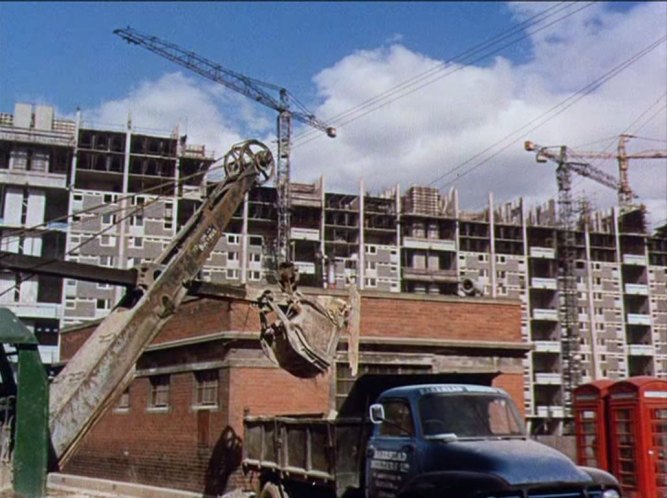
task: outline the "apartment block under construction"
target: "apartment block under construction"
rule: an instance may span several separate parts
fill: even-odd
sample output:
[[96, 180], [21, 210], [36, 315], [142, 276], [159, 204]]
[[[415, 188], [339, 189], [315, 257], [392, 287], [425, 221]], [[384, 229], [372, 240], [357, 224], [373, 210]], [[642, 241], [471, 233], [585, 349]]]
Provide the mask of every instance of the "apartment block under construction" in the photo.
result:
[[[520, 200], [497, 207], [490, 196], [488, 207], [476, 213], [460, 209], [457, 191], [443, 193], [434, 188], [413, 186], [402, 192], [399, 187], [378, 195], [369, 195], [361, 184], [357, 193], [330, 193], [323, 178], [313, 184], [291, 184], [292, 205], [289, 254], [299, 269], [301, 286], [344, 287], [353, 281], [365, 292], [375, 291], [454, 295], [461, 292], [521, 300], [523, 313], [522, 335], [534, 347], [525, 363], [525, 403], [533, 433], [559, 433], [570, 414], [563, 383], [561, 310], [563, 303], [559, 285], [558, 232], [555, 202], [529, 210]], [[214, 163], [211, 152], [188, 144], [177, 132], [163, 134], [134, 129], [130, 123], [114, 129], [75, 120], [56, 119], [51, 107], [17, 104], [13, 114], [0, 114], [0, 224], [3, 251], [51, 257], [126, 269], [158, 255], [198, 205], [207, 188], [204, 174]], [[649, 235], [641, 208], [603, 212], [581, 211], [575, 233], [578, 330], [581, 382], [604, 377], [617, 378], [646, 374], [667, 377], [667, 226]], [[122, 288], [6, 272], [0, 275], [0, 303], [13, 309], [40, 336], [46, 356], [54, 357], [59, 327], [104, 316], [121, 295]], [[277, 216], [277, 190], [262, 186], [250, 192], [210, 259], [201, 278], [222, 283], [265, 284], [274, 256]]]

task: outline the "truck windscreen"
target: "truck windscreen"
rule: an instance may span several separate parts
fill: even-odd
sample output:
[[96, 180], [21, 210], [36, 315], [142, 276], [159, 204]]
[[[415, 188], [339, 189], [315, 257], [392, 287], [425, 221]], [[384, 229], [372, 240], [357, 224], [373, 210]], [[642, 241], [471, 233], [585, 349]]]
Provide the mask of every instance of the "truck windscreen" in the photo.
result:
[[435, 436], [445, 434], [454, 434], [459, 438], [511, 437], [525, 435], [521, 420], [513, 403], [507, 398], [499, 395], [474, 393], [448, 394], [436, 394], [428, 394], [421, 398], [419, 402], [421, 425], [424, 436]]

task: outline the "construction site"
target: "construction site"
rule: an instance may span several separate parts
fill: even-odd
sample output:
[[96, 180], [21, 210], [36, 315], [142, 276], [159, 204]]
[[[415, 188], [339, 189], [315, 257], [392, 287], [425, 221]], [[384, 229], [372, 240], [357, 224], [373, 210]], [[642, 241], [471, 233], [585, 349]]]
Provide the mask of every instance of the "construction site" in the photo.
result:
[[[290, 181], [291, 119], [335, 137], [335, 130], [308, 114], [290, 108], [284, 94], [270, 99], [263, 90], [182, 54], [177, 47], [127, 29], [116, 34], [278, 111], [278, 153], [253, 140], [232, 148], [221, 163], [207, 145], [191, 144], [177, 126], [163, 133], [134, 127], [131, 120], [111, 126], [57, 116], [52, 106], [17, 102], [12, 112], [0, 113], [0, 304], [21, 322], [20, 338], [7, 332], [11, 318], [0, 317], [4, 327], [2, 460], [24, 462], [12, 472], [30, 490], [47, 484], [24, 474], [50, 473], [53, 497], [77, 476], [117, 482], [103, 492], [122, 497], [124, 483], [157, 487], [145, 496], [171, 496], [164, 488], [183, 491], [181, 496], [220, 496], [227, 493], [264, 498], [360, 496], [363, 474], [377, 497], [445, 496], [422, 488], [399, 494], [386, 476], [371, 484], [372, 466], [362, 473], [367, 430], [345, 425], [351, 420], [373, 421], [373, 403], [384, 391], [418, 385], [473, 385], [508, 394], [525, 423], [527, 438], [540, 440], [578, 462], [613, 473], [620, 486], [601, 478], [583, 492], [574, 481], [556, 490], [557, 478], [516, 494], [519, 487], [502, 488], [503, 496], [620, 498], [662, 498], [667, 497], [667, 405], [651, 409], [654, 461], [650, 476], [627, 456], [618, 468], [580, 460], [575, 394], [580, 386], [650, 377], [655, 398], [667, 398], [667, 225], [649, 228], [646, 209], [631, 188], [627, 170], [637, 161], [665, 159], [667, 150], [625, 151], [633, 136], [620, 135], [615, 152], [590, 152], [525, 143], [526, 157], [545, 163], [559, 196], [541, 205], [527, 205], [521, 198], [498, 205], [490, 192], [486, 208], [466, 211], [457, 190], [415, 185], [370, 194], [362, 180], [357, 192], [330, 192], [325, 176], [309, 184]], [[21, 396], [7, 379], [30, 351], [30, 360], [44, 365], [48, 409], [30, 424], [48, 423], [48, 430], [26, 434], [49, 451], [20, 450]], [[617, 192], [618, 205], [601, 211], [572, 195], [572, 180], [579, 175]], [[602, 158], [617, 160], [618, 176], [606, 174], [589, 161]], [[349, 453], [357, 466], [339, 461], [345, 439], [356, 441]], [[474, 497], [497, 496], [498, 488], [478, 489]], [[224, 168], [227, 180], [215, 181], [212, 173]], [[38, 413], [39, 399], [23, 409]], [[16, 488], [17, 496], [39, 496]], [[332, 423], [321, 427], [310, 419]]]

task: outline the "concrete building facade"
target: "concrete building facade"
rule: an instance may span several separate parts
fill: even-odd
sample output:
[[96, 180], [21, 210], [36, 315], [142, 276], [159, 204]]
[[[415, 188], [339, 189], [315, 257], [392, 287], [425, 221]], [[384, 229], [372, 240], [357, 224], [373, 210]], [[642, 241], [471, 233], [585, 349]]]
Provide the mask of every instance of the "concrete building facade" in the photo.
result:
[[[362, 183], [357, 193], [328, 192], [323, 178], [312, 184], [292, 184], [292, 222], [289, 254], [300, 270], [302, 286], [340, 288], [354, 280], [362, 290], [427, 295], [455, 295], [466, 278], [484, 295], [521, 301], [521, 334], [534, 347], [524, 364], [524, 404], [533, 433], [561, 433], [569, 414], [563, 400], [563, 385], [558, 254], [559, 229], [554, 202], [530, 210], [519, 201], [496, 206], [491, 196], [487, 208], [474, 212], [460, 209], [457, 191], [443, 193], [434, 188], [413, 186], [402, 193], [399, 187], [378, 195], [369, 194]], [[48, 107], [17, 104], [14, 115], [0, 115], [0, 170], [3, 249], [123, 268], [156, 256], [194, 210], [206, 189], [201, 175], [191, 176], [209, 168], [213, 160], [203, 147], [188, 146], [177, 134], [146, 133], [126, 125], [116, 129], [99, 129], [80, 120], [57, 120]], [[647, 233], [642, 208], [621, 212], [616, 209], [605, 212], [582, 211], [576, 236], [579, 332], [582, 382], [604, 377], [615, 379], [637, 375], [667, 376], [667, 228]], [[249, 192], [203, 271], [202, 278], [224, 283], [263, 284], [271, 274], [277, 217], [275, 188], [261, 187]], [[35, 277], [18, 280], [14, 274], [2, 274], [2, 300], [39, 331], [102, 317], [119, 297], [121, 290], [100, 285]], [[19, 229], [46, 221], [47, 227], [14, 235]], [[44, 332], [46, 343], [54, 350], [58, 334]], [[69, 214], [72, 223], [47, 221]]]

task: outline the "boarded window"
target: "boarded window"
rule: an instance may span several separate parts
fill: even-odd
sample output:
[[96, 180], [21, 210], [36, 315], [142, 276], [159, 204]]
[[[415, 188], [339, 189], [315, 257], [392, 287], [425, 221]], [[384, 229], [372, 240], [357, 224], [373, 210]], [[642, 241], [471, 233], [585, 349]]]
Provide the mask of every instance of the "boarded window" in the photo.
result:
[[169, 375], [158, 375], [150, 378], [151, 388], [149, 403], [149, 408], [165, 408], [169, 406], [169, 397], [170, 379]]
[[204, 370], [202, 371], [195, 372], [196, 389], [195, 396], [195, 404], [198, 406], [214, 407], [218, 405], [218, 393], [219, 389], [218, 370]]
[[130, 407], [129, 387], [121, 394], [116, 406], [116, 410], [121, 411], [128, 411]]

